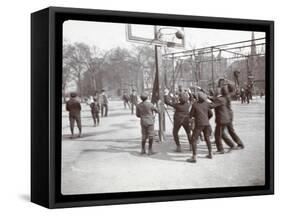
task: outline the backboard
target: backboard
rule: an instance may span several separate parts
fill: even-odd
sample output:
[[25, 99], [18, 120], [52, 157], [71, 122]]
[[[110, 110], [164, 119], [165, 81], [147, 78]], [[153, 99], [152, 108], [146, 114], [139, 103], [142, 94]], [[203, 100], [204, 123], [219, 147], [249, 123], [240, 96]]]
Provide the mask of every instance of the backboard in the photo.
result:
[[156, 45], [165, 46], [173, 48], [185, 48], [184, 27], [164, 26], [145, 25], [133, 24], [127, 24], [126, 27], [126, 34], [127, 40], [131, 42], [142, 43], [150, 45]]

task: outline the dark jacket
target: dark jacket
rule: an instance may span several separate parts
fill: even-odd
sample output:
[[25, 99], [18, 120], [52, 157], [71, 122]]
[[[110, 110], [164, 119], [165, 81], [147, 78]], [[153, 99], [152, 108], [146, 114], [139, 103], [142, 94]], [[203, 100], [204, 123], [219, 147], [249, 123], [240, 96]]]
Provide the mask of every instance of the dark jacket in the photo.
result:
[[186, 102], [187, 103], [179, 103], [175, 102], [168, 96], [164, 96], [164, 100], [165, 104], [170, 106], [174, 108], [175, 110], [174, 118], [175, 120], [179, 119], [182, 120], [182, 118], [188, 117], [189, 119], [189, 114], [190, 104]]
[[130, 98], [129, 95], [125, 94], [122, 96], [122, 100], [126, 102], [129, 102]]
[[226, 102], [227, 100], [226, 105], [226, 106], [229, 112], [230, 120], [232, 123], [233, 119], [233, 111], [231, 105], [231, 98], [230, 97], [226, 97]]
[[100, 104], [108, 104], [108, 100], [107, 95], [103, 94], [105, 95], [102, 94], [99, 96]]
[[97, 102], [93, 102], [90, 104], [91, 112], [94, 113], [99, 113], [100, 107], [99, 103]]
[[135, 95], [131, 94], [130, 97], [130, 101], [131, 103], [136, 105], [138, 102], [138, 100], [137, 95]]
[[158, 110], [154, 107], [152, 103], [146, 101], [139, 103], [136, 107], [136, 116], [140, 118], [141, 118], [141, 125], [146, 126], [155, 124], [154, 123], [154, 118], [153, 111], [156, 112], [158, 112]]
[[189, 96], [187, 92], [181, 92], [177, 95], [179, 95], [179, 97], [181, 97], [186, 101], [190, 100], [189, 99]]
[[231, 118], [229, 110], [227, 107], [227, 101], [226, 97], [219, 96], [221, 97], [215, 97], [213, 103], [212, 107], [213, 106], [215, 110], [215, 117], [216, 115], [215, 122], [218, 124], [227, 124], [231, 122]]
[[204, 126], [208, 126], [210, 125], [209, 120], [213, 115], [213, 114], [208, 103], [205, 101], [198, 101], [193, 103], [192, 108], [190, 112], [190, 117], [194, 117], [195, 119], [195, 127]]
[[75, 117], [76, 117], [80, 116], [81, 106], [79, 101], [74, 98], [69, 98], [71, 99], [67, 101], [66, 106], [66, 110], [69, 111], [69, 115]]

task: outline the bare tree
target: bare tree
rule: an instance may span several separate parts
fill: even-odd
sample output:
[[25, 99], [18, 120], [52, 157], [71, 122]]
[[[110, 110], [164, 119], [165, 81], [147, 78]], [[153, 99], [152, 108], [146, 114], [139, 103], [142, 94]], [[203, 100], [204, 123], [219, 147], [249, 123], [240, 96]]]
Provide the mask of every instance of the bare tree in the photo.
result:
[[73, 72], [72, 74], [74, 79], [77, 83], [78, 89], [78, 91], [82, 97], [83, 93], [82, 92], [82, 78], [84, 71], [85, 73], [86, 68], [84, 64], [84, 57], [82, 52], [77, 45], [77, 43], [76, 43], [73, 45], [69, 43], [65, 45], [65, 49], [63, 51], [63, 59], [65, 67], [65, 69], [67, 64], [67, 68], [72, 68], [69, 70]]
[[153, 83], [153, 79], [155, 70], [155, 63], [154, 50], [149, 46], [134, 46], [133, 49], [133, 55], [132, 57], [134, 62], [136, 73], [137, 86], [140, 91], [143, 91], [146, 86], [146, 88], [148, 87]]
[[110, 90], [123, 89], [127, 89], [136, 88], [140, 91], [144, 90], [144, 86], [149, 86], [148, 83], [152, 83], [155, 68], [154, 51], [148, 46], [137, 46], [130, 50], [126, 48], [119, 48], [121, 47], [114, 48], [108, 51], [101, 51], [98, 47], [94, 46], [91, 47], [84, 43], [76, 43], [72, 44], [66, 42], [63, 47], [63, 68], [64, 72], [63, 83], [64, 92], [68, 82], [75, 80], [77, 84], [78, 90], [81, 96], [86, 95], [90, 95], [99, 89], [103, 88], [105, 83], [107, 89]]

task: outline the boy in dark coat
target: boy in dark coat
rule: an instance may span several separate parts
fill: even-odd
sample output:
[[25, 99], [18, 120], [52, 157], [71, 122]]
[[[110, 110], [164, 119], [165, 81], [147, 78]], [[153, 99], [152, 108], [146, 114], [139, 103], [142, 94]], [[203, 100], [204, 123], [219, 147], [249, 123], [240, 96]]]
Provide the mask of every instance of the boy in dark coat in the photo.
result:
[[130, 98], [128, 94], [126, 93], [128, 92], [124, 92], [122, 98], [124, 105], [125, 110], [128, 105], [128, 108], [130, 108], [130, 103], [129, 105]]
[[207, 158], [212, 158], [212, 150], [210, 138], [211, 132], [211, 127], [209, 121], [209, 120], [212, 116], [213, 115], [208, 103], [205, 101], [205, 97], [202, 92], [198, 92], [198, 101], [193, 103], [190, 113], [190, 117], [194, 117], [195, 119], [195, 128], [193, 132], [191, 141], [192, 149], [193, 154], [191, 158], [186, 161], [190, 162], [195, 163], [197, 159], [197, 141], [201, 132], [203, 132], [205, 141], [207, 145], [208, 149], [208, 153]]
[[244, 88], [241, 88], [240, 94], [241, 100], [241, 102], [242, 104], [246, 102], [246, 97]]
[[71, 132], [71, 138], [73, 138], [74, 134], [74, 126], [75, 120], [79, 131], [78, 137], [82, 136], [81, 135], [82, 126], [81, 125], [81, 116], [80, 118], [81, 107], [80, 102], [76, 99], [77, 95], [76, 93], [71, 93], [70, 96], [71, 97], [70, 100], [67, 101], [66, 105], [66, 109], [69, 113], [70, 128]]
[[131, 94], [130, 95], [131, 110], [131, 114], [134, 114], [134, 107], [137, 105], [138, 101], [137, 95], [135, 90], [133, 89]]
[[188, 97], [181, 95], [179, 97], [179, 103], [173, 101], [169, 96], [170, 95], [165, 95], [164, 98], [164, 103], [174, 108], [175, 110], [174, 117], [173, 134], [174, 140], [176, 144], [177, 148], [176, 150], [177, 152], [181, 152], [181, 147], [178, 133], [181, 127], [183, 126], [183, 129], [184, 127], [190, 146], [191, 144], [191, 137], [190, 120], [189, 113], [190, 105], [191, 104], [187, 103], [188, 99]]
[[105, 90], [100, 91], [102, 92], [99, 98], [101, 107], [101, 116], [103, 117], [107, 117], [108, 115], [108, 105], [109, 101], [108, 103], [108, 98], [106, 94], [105, 95]]
[[144, 93], [141, 96], [141, 100], [143, 101], [136, 106], [136, 116], [140, 119], [142, 135], [141, 152], [141, 154], [146, 154], [145, 145], [147, 138], [149, 141], [148, 155], [152, 155], [153, 153], [152, 148], [154, 133], [154, 117], [153, 112], [157, 112], [158, 114], [158, 110], [153, 106], [153, 104], [147, 101], [148, 95]]
[[222, 143], [222, 138], [226, 144], [232, 149], [234, 148], [234, 144], [230, 138], [228, 137], [224, 131], [227, 126], [231, 123], [231, 118], [229, 110], [227, 107], [228, 99], [227, 101], [228, 93], [227, 86], [224, 86], [221, 90], [221, 94], [214, 98], [213, 105], [212, 105], [215, 109], [215, 116], [216, 116], [215, 120], [216, 124], [215, 133], [215, 140], [217, 148], [217, 151], [222, 154], [224, 153], [224, 149]]
[[100, 109], [100, 105], [97, 100], [98, 99], [94, 98], [92, 103], [90, 105], [92, 117], [94, 122], [94, 123], [95, 128], [98, 124], [99, 126], [100, 120], [99, 115]]
[[[235, 89], [232, 85], [228, 84], [227, 87], [229, 93], [227, 97], [226, 98], [227, 101], [226, 106], [229, 112], [230, 118], [230, 122], [226, 127], [228, 131], [229, 134], [234, 142], [237, 143], [239, 149], [243, 149], [244, 148], [244, 144], [243, 143], [239, 137], [236, 133], [234, 129], [233, 122], [233, 111], [231, 107], [231, 98], [232, 94], [235, 94]], [[223, 133], [222, 137], [225, 137], [225, 131], [223, 131]]]

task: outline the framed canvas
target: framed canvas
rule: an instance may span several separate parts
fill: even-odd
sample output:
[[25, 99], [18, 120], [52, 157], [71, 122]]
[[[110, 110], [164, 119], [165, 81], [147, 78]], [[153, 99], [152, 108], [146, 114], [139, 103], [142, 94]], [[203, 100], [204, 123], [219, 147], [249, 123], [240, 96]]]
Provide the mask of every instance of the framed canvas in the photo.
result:
[[33, 13], [31, 19], [31, 201], [49, 208], [53, 208], [197, 199], [274, 194], [274, 21], [268, 21], [130, 12], [50, 7]]

